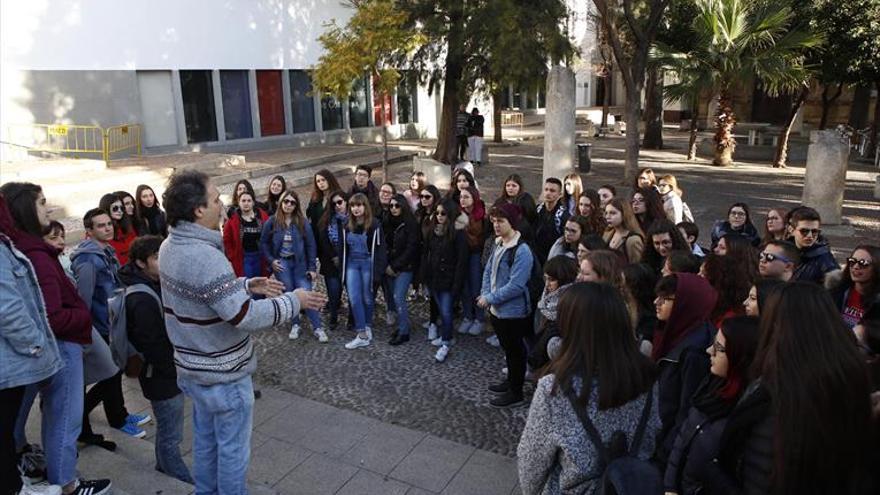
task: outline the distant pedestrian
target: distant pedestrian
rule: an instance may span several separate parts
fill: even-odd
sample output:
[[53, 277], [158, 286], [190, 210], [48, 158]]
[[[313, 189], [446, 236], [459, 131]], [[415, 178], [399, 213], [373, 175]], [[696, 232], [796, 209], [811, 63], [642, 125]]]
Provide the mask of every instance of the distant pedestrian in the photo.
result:
[[465, 160], [465, 156], [468, 149], [468, 122], [470, 118], [470, 114], [467, 113], [465, 104], [461, 104], [456, 115], [455, 129], [456, 141], [456, 153], [459, 161]]
[[467, 122], [468, 136], [467, 140], [468, 144], [468, 154], [471, 162], [476, 166], [482, 165], [483, 140], [484, 128], [484, 117], [479, 112], [478, 108], [474, 107]]

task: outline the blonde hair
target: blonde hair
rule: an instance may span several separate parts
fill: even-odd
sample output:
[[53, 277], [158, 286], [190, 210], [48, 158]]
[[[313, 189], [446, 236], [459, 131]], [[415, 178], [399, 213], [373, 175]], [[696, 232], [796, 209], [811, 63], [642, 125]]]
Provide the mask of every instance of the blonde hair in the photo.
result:
[[674, 192], [680, 197], [683, 197], [683, 191], [678, 187], [677, 180], [673, 174], [667, 174], [660, 177], [660, 181], [661, 180], [669, 184]]
[[[564, 197], [569, 198], [575, 198], [575, 200], [578, 200], [583, 192], [583, 183], [579, 173], [573, 172], [566, 175], [563, 180], [563, 192]], [[574, 190], [570, 196], [565, 190], [565, 181], [571, 181], [574, 186]]]

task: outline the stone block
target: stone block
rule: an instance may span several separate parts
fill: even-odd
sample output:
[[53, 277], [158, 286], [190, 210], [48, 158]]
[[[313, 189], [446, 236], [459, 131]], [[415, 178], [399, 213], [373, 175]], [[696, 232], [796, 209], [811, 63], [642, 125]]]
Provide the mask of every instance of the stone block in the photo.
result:
[[574, 170], [575, 156], [575, 75], [569, 67], [555, 66], [550, 69], [547, 80], [543, 165], [543, 177], [542, 181], [549, 177], [562, 177]]
[[802, 203], [817, 210], [822, 219], [822, 223], [826, 225], [837, 225], [841, 223], [844, 192], [846, 184], [846, 174], [850, 149], [848, 140], [842, 138], [836, 130], [824, 130], [822, 131], [813, 131], [810, 136], [810, 144], [808, 148]]
[[274, 485], [313, 454], [312, 452], [301, 447], [274, 439], [269, 439], [260, 446], [252, 450], [249, 468], [247, 476], [250, 481], [270, 485]]
[[518, 477], [517, 463], [516, 459], [478, 450], [470, 458], [452, 480], [442, 493], [452, 495], [508, 495], [517, 483]]
[[421, 488], [436, 492], [443, 490], [474, 452], [474, 448], [432, 436], [428, 436], [414, 448], [392, 472], [392, 477]]
[[382, 423], [374, 428], [347, 452], [341, 458], [350, 464], [382, 474], [388, 474], [399, 464], [427, 434], [396, 426]]

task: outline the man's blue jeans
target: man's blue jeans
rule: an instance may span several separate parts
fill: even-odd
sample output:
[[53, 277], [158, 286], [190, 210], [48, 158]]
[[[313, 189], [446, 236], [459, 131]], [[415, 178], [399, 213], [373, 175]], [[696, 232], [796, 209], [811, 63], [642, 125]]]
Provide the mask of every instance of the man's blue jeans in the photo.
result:
[[411, 284], [413, 277], [413, 272], [401, 272], [395, 277], [387, 277], [393, 286], [393, 299], [397, 308], [398, 320], [398, 335], [409, 335], [410, 331], [410, 324], [408, 312], [408, 304], [406, 298], [408, 289]]
[[[276, 274], [277, 279], [285, 285], [285, 291], [292, 291], [298, 288], [302, 288], [308, 290], [312, 290], [312, 282], [306, 277], [305, 268], [301, 265], [298, 266], [294, 260], [288, 260], [282, 259], [280, 260], [285, 270]], [[323, 327], [322, 325], [319, 313], [315, 310], [308, 308], [305, 312], [315, 331]], [[292, 322], [298, 324], [300, 320], [299, 314], [295, 314]]]
[[355, 321], [354, 329], [358, 331], [365, 331], [366, 327], [372, 322], [374, 303], [372, 289], [372, 268], [371, 259], [349, 259], [346, 265], [346, 288], [348, 292], [350, 305]]
[[452, 339], [453, 331], [452, 327], [453, 323], [453, 296], [451, 292], [447, 291], [442, 291], [436, 292], [432, 291], [432, 296], [436, 302], [441, 321], [440, 328], [440, 335], [444, 343], [451, 343]]
[[205, 386], [178, 376], [178, 386], [193, 402], [193, 471], [197, 495], [218, 494], [238, 495], [247, 493], [246, 478], [249, 463], [254, 397], [251, 376], [246, 376], [234, 382]]
[[462, 310], [463, 318], [483, 322], [485, 321], [485, 314], [483, 310], [476, 305], [476, 300], [480, 294], [482, 283], [482, 276], [483, 272], [481, 264], [481, 257], [480, 253], [471, 253], [468, 259], [467, 274], [462, 292]]
[[42, 413], [41, 430], [43, 450], [46, 454], [47, 466], [47, 479], [51, 484], [64, 486], [76, 479], [77, 447], [77, 439], [81, 431], [84, 402], [83, 361], [83, 348], [81, 344], [58, 340], [60, 353], [65, 366], [50, 378], [26, 388], [24, 399], [16, 421], [15, 436], [17, 448], [23, 448], [27, 441], [25, 434], [25, 427], [29, 413], [38, 392], [41, 397]]
[[156, 422], [155, 454], [156, 458], [156, 470], [190, 484], [195, 483], [189, 470], [182, 458], [180, 450], [180, 444], [183, 438], [184, 418], [184, 394], [180, 393], [174, 397], [168, 399], [150, 401]]

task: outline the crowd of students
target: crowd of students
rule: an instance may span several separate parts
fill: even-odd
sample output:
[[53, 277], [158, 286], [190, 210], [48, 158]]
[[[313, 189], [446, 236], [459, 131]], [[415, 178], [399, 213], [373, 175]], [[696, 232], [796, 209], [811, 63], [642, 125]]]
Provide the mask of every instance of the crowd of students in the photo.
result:
[[[110, 481], [76, 479], [76, 441], [114, 449], [116, 445], [91, 429], [88, 413], [102, 403], [109, 425], [137, 438], [151, 417], [127, 412], [120, 386], [123, 371], [138, 376], [156, 421], [156, 469], [189, 483], [207, 479], [204, 465], [192, 475], [181, 457], [183, 393], [204, 400], [202, 372], [215, 376], [195, 350], [201, 344], [241, 361], [251, 344], [230, 333], [223, 342], [181, 343], [180, 325], [240, 324], [257, 307], [269, 312], [256, 327], [273, 326], [291, 318], [288, 339], [299, 339], [305, 325], [320, 343], [329, 342], [331, 333], [348, 331], [347, 351], [375, 345], [372, 328], [378, 292], [383, 292], [386, 323], [394, 328], [388, 346], [407, 345], [420, 325], [438, 363], [451, 359], [455, 345], [491, 330], [488, 342], [503, 348], [506, 378], [489, 386], [494, 408], [524, 404], [524, 382], [537, 381], [529, 416], [519, 447], [520, 484], [525, 493], [589, 493], [617, 479], [623, 494], [630, 479], [670, 493], [870, 492], [877, 444], [876, 418], [880, 337], [880, 247], [859, 244], [840, 268], [821, 232], [821, 217], [810, 207], [772, 208], [759, 228], [747, 203], [736, 202], [712, 229], [708, 246], [699, 245], [699, 230], [675, 177], [642, 170], [626, 199], [611, 184], [589, 189], [577, 173], [545, 180], [537, 202], [516, 173], [506, 178], [497, 194], [479, 188], [471, 167], [456, 168], [446, 192], [417, 171], [402, 192], [393, 183], [373, 184], [371, 168], [359, 165], [347, 191], [327, 169], [315, 173], [309, 197], [302, 200], [281, 176], [273, 177], [262, 197], [246, 179], [236, 183], [228, 209], [208, 194], [203, 179], [188, 177], [170, 186], [198, 212], [165, 214], [152, 188], [142, 184], [133, 196], [121, 191], [106, 195], [82, 218], [87, 237], [68, 257], [64, 250], [64, 227], [50, 220], [40, 186], [13, 182], [0, 187], [0, 258], [3, 262], [3, 338], [0, 343], [3, 493], [105, 493]], [[160, 252], [215, 242], [189, 223], [217, 228], [199, 214], [216, 207], [222, 233], [216, 245], [229, 261], [229, 280], [221, 269], [208, 292], [200, 296], [184, 277], [160, 268]], [[199, 322], [174, 313], [174, 298], [202, 300], [211, 307], [241, 289], [241, 312]], [[43, 401], [42, 447], [26, 442], [24, 427], [36, 393]], [[108, 347], [119, 324], [137, 354], [115, 366]], [[321, 274], [327, 294], [326, 306], [303, 302], [302, 290], [311, 293]], [[429, 319], [417, 323], [409, 313], [410, 301], [422, 297], [429, 299]], [[274, 296], [299, 290], [300, 303]], [[121, 293], [124, 318], [110, 307]], [[164, 241], [170, 225], [178, 240]]]

